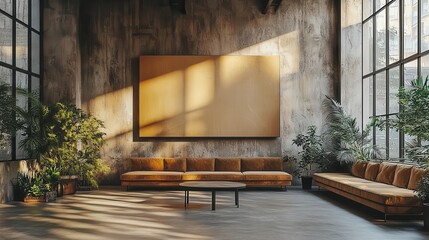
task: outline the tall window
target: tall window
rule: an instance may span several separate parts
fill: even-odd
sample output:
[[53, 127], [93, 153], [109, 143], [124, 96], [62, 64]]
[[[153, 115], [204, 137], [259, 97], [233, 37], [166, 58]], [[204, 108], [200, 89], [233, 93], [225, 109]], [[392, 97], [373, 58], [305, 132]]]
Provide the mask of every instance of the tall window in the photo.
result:
[[[28, 99], [16, 94], [16, 89], [24, 89], [29, 92], [40, 92], [41, 78], [41, 57], [40, 53], [41, 45], [41, 28], [40, 24], [41, 14], [41, 5], [40, 0], [0, 0], [0, 82], [9, 84], [12, 88], [11, 94], [16, 100], [18, 105], [25, 108], [28, 108]], [[18, 144], [21, 139], [21, 134], [12, 135], [12, 140], [5, 144], [6, 146], [0, 147], [0, 161], [26, 159], [25, 153], [19, 149]]]
[[[363, 86], [363, 122], [364, 126], [374, 116], [386, 118], [393, 117], [399, 110], [398, 100], [396, 96], [400, 86], [407, 86], [409, 82], [419, 76], [426, 77], [429, 73], [429, 0], [363, 0], [363, 19], [362, 26], [363, 54], [362, 76]], [[410, 137], [392, 129], [381, 130], [374, 128], [373, 142], [381, 147], [386, 158], [394, 158], [403, 157], [407, 141], [411, 140]]]

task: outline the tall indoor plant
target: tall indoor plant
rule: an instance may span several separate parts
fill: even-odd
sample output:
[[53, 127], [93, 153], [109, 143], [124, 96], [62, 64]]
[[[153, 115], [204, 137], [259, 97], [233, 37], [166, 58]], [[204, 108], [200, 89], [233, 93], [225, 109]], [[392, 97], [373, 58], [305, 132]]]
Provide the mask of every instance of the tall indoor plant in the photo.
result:
[[356, 118], [346, 113], [341, 104], [327, 96], [323, 103], [327, 117], [327, 128], [326, 132], [327, 138], [327, 143], [329, 151], [336, 155], [337, 159], [342, 162], [353, 162], [359, 160], [368, 161], [375, 158], [379, 158], [381, 155], [379, 148], [372, 143], [372, 130], [376, 122], [375, 119], [361, 131], [358, 125]]
[[297, 163], [297, 169], [294, 175], [301, 176], [302, 184], [303, 189], [311, 189], [312, 185], [312, 176], [313, 172], [318, 170], [324, 166], [325, 166], [327, 161], [328, 161], [327, 154], [323, 146], [323, 139], [321, 135], [316, 134], [317, 128], [313, 125], [308, 127], [306, 134], [298, 134], [295, 139], [292, 140], [293, 144], [303, 149], [299, 153], [300, 159]]

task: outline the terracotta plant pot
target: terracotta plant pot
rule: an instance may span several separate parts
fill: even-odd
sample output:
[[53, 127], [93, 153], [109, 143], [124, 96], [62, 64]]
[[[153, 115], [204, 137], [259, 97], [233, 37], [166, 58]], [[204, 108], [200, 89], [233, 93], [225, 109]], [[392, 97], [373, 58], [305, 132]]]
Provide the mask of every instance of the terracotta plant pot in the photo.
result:
[[57, 194], [57, 192], [55, 191], [49, 191], [51, 192], [47, 192], [45, 195], [41, 196], [34, 197], [32, 196], [28, 196], [24, 197], [23, 201], [26, 203], [33, 203], [46, 202], [50, 202], [56, 200]]
[[78, 177], [76, 176], [62, 176], [61, 179], [61, 185], [60, 190], [62, 193], [62, 195], [68, 195], [75, 194], [77, 189], [77, 185]]
[[312, 176], [301, 176], [302, 184], [302, 189], [309, 190], [312, 188], [312, 184], [313, 178]]

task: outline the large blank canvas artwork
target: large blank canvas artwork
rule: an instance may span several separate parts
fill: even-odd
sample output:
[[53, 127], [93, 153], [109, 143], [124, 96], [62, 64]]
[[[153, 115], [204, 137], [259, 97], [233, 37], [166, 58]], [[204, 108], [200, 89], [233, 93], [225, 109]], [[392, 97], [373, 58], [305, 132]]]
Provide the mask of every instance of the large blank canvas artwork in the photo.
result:
[[279, 107], [280, 101], [279, 78], [279, 56], [140, 56], [139, 101], [139, 137], [278, 137], [280, 130], [280, 118]]

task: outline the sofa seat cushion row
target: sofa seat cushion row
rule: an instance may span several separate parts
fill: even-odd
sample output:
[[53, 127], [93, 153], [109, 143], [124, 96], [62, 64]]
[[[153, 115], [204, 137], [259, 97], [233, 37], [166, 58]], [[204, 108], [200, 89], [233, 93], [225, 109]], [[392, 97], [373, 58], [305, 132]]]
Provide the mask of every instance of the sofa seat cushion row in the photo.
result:
[[128, 172], [121, 175], [121, 181], [181, 181], [182, 179], [183, 172], [165, 171], [131, 171], [133, 172]]
[[289, 174], [284, 172], [278, 171], [269, 171], [271, 172], [259, 171], [238, 172], [218, 171], [206, 171], [178, 172], [154, 171], [133, 171], [121, 175], [121, 180], [124, 181], [211, 181], [262, 181], [291, 181], [293, 177]]
[[421, 202], [415, 197], [413, 190], [403, 188], [399, 188], [395, 186], [378, 182], [371, 181], [364, 179], [355, 177], [346, 173], [316, 173], [314, 176], [316, 182], [321, 182], [321, 183], [349, 193], [357, 196], [361, 198], [367, 199], [377, 203], [389, 206], [420, 206]]

